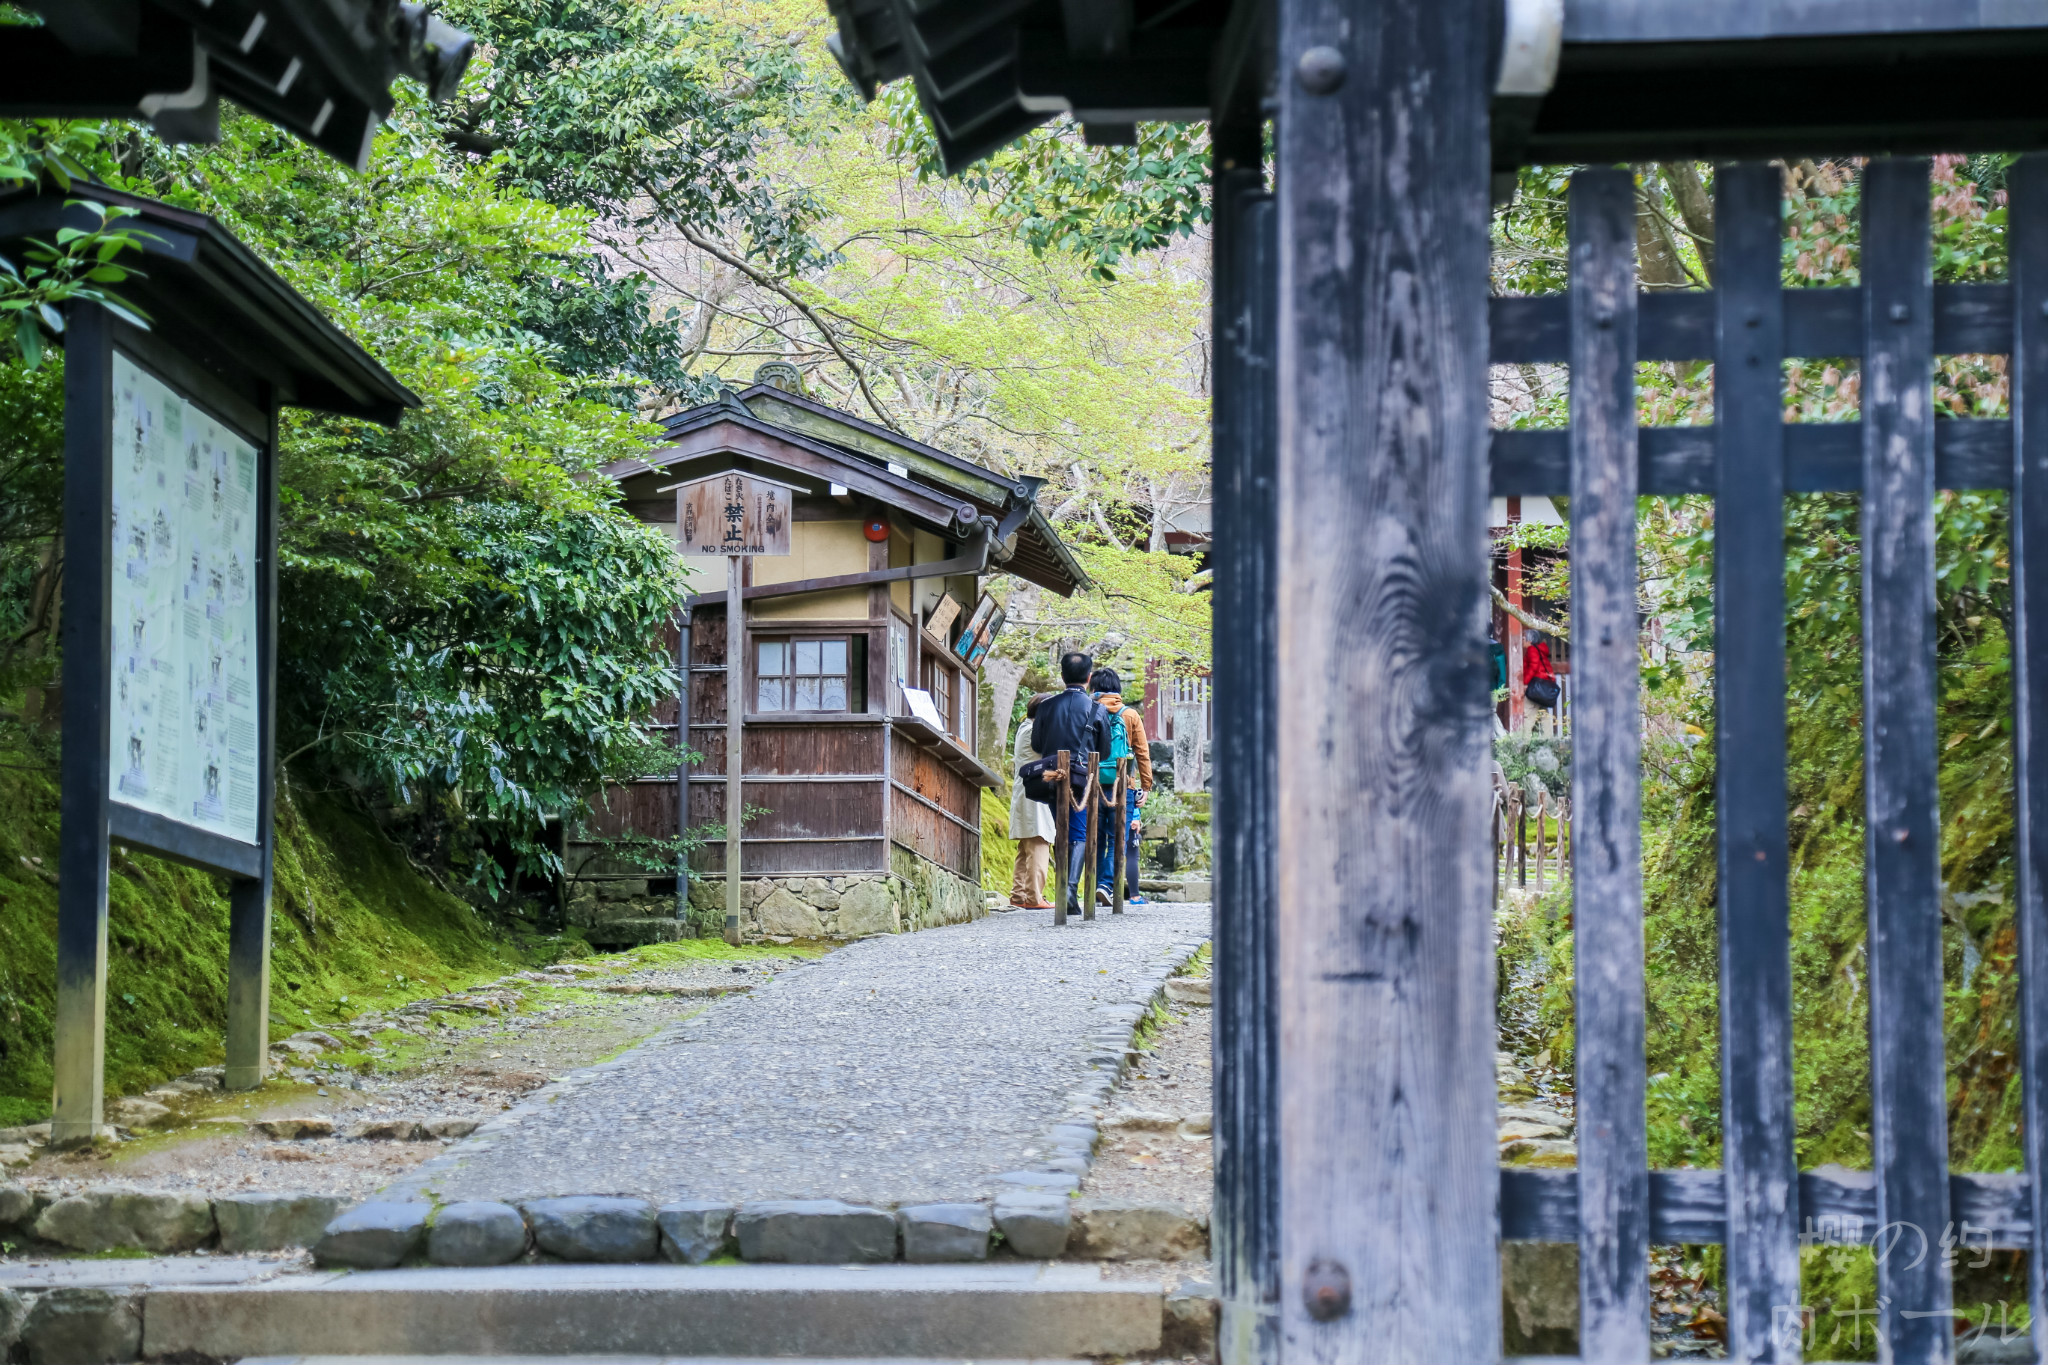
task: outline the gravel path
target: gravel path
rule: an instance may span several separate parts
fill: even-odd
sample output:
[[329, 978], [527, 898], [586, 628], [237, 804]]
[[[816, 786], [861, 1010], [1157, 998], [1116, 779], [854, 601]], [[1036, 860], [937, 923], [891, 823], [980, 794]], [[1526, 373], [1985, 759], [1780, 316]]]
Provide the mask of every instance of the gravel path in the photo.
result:
[[970, 924], [860, 941], [661, 1032], [617, 1059], [562, 1078], [453, 1149], [401, 1179], [386, 1196], [514, 1200], [554, 1195], [617, 1194], [655, 1199], [829, 1197], [867, 1203], [987, 1199], [1000, 1189], [995, 1177], [1045, 1159], [1048, 1129], [1075, 1109], [1074, 1091], [1091, 1080], [1099, 1009], [1149, 998], [1162, 963], [1182, 961], [1210, 932], [1207, 904], [1156, 904], [1056, 930], [1043, 912], [1001, 913]]

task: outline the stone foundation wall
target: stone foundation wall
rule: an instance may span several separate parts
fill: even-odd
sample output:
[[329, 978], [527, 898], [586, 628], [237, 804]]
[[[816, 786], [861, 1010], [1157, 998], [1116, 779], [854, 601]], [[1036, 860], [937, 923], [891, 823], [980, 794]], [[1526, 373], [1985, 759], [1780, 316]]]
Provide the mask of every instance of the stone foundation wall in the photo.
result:
[[[842, 940], [967, 922], [987, 914], [981, 888], [906, 849], [891, 846], [891, 872], [743, 879], [743, 939], [778, 937]], [[674, 922], [674, 897], [649, 897], [645, 880], [623, 879], [581, 884], [569, 901], [569, 924], [585, 930], [593, 943], [647, 940], [635, 930], [654, 919]], [[692, 881], [689, 897], [695, 911], [722, 918], [725, 901], [724, 880]]]

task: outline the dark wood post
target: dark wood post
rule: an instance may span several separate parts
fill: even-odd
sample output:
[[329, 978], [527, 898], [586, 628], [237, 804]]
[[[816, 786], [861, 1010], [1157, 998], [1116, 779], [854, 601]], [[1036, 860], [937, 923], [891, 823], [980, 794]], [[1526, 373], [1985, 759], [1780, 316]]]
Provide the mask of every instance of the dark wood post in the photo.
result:
[[1488, 191], [1488, 0], [1280, 0], [1278, 53], [1280, 256], [1278, 534], [1279, 914], [1282, 1325], [1287, 1359], [1334, 1363], [1488, 1361], [1501, 1351], [1492, 930], [1485, 877], [1489, 716], [1486, 598]]
[[1056, 894], [1054, 900], [1054, 926], [1064, 926], [1067, 922], [1072, 880], [1070, 874], [1070, 817], [1072, 808], [1071, 757], [1069, 751], [1058, 751], [1058, 784], [1053, 808], [1055, 816], [1054, 865], [1053, 871]]
[[107, 619], [112, 579], [109, 519], [112, 473], [112, 358], [109, 316], [96, 304], [76, 303], [69, 310], [66, 347], [65, 396], [66, 407], [64, 528], [65, 586], [60, 628], [63, 691], [56, 1000], [52, 1146], [87, 1143], [102, 1132], [109, 854], [109, 682], [111, 663]]
[[256, 632], [258, 677], [257, 760], [260, 775], [257, 818], [260, 865], [256, 878], [235, 878], [230, 887], [229, 990], [223, 1083], [227, 1090], [259, 1088], [267, 1072], [270, 986], [270, 954], [275, 826], [276, 783], [280, 780], [275, 751], [275, 657], [278, 541], [278, 406], [273, 397], [269, 407], [267, 447], [257, 465]]
[[1277, 1020], [1274, 1009], [1276, 748], [1278, 707], [1275, 692], [1275, 345], [1277, 270], [1276, 209], [1264, 186], [1262, 125], [1248, 119], [1211, 128], [1215, 171], [1212, 293], [1216, 342], [1212, 390], [1215, 584], [1213, 697], [1216, 716], [1213, 802], [1213, 1086], [1215, 1190], [1210, 1225], [1221, 1313], [1218, 1350], [1223, 1365], [1261, 1365], [1278, 1359], [1278, 1131], [1276, 1094]]
[[1717, 451], [1715, 587], [1716, 719], [1723, 1147], [1727, 1215], [1726, 1310], [1730, 1358], [1761, 1363], [1798, 1360], [1802, 1327], [1800, 1314], [1799, 1216], [1792, 1077], [1791, 984], [1788, 881], [1785, 677], [1783, 334], [1781, 171], [1760, 162], [1719, 167], [1715, 176], [1715, 287], [1719, 296], [1714, 402]]
[[[1586, 796], [1573, 904], [1575, 917], [1576, 1071], [1579, 1134], [1580, 1282], [1580, 1355], [1587, 1360], [1649, 1360], [1649, 1185], [1647, 1155], [1640, 791], [1641, 769], [1636, 539], [1638, 447], [1634, 373], [1636, 354], [1635, 181], [1628, 170], [1601, 169], [1576, 173], [1569, 190], [1570, 366], [1571, 605], [1574, 695], [1573, 786]], [[1541, 883], [1547, 801], [1539, 799], [1537, 850]]]
[[[692, 688], [692, 610], [686, 598], [678, 612], [677, 679], [677, 837], [679, 841], [687, 837], [690, 826], [689, 800], [691, 767], [690, 750], [690, 723]], [[687, 920], [689, 909], [689, 870], [687, 853], [679, 842], [675, 861], [677, 892], [676, 919]]]
[[1873, 1145], [1880, 1244], [1878, 1269], [1879, 1321], [1893, 1360], [1919, 1365], [1953, 1359], [1950, 1277], [1938, 1243], [1950, 1222], [1945, 1069], [1935, 706], [1933, 308], [1928, 162], [1921, 157], [1871, 160], [1864, 169], [1861, 226], [1864, 306], [1862, 554], [1866, 849]]
[[1084, 809], [1086, 817], [1082, 877], [1082, 899], [1083, 919], [1090, 922], [1096, 918], [1096, 896], [1099, 885], [1098, 861], [1103, 821], [1103, 794], [1099, 779], [1099, 756], [1094, 750], [1085, 753], [1086, 769], [1086, 783], [1084, 791]]
[[[2019, 867], [2017, 918], [2021, 965], [2020, 1018], [2023, 1035], [2023, 1140], [2026, 1171], [2038, 1191], [2048, 1170], [2048, 755], [2042, 748], [2048, 741], [2048, 155], [2022, 157], [2009, 176], [2009, 240], [2015, 329], [2011, 369], [2015, 452], [2012, 521], [2015, 723], [2016, 861]], [[2048, 1359], [2048, 1254], [2027, 1257], [2035, 1359]], [[2048, 1197], [2031, 1200], [2032, 1247], [2048, 1247]]]

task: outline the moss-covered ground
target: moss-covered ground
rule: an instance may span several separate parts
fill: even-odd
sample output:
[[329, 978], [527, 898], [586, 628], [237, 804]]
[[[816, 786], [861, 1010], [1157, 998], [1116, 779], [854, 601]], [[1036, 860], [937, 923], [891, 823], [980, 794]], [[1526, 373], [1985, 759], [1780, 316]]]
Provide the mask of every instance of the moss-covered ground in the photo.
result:
[[[338, 799], [303, 795], [280, 790], [272, 939], [272, 1036], [345, 1021], [362, 1012], [452, 990], [533, 962], [585, 951], [579, 943], [510, 935], [417, 872], [393, 843]], [[226, 996], [227, 897], [222, 879], [116, 847], [110, 875], [106, 1065], [108, 1094], [135, 1093], [164, 1079], [221, 1060]], [[55, 739], [0, 717], [0, 1126], [41, 1120], [49, 1113], [56, 943], [58, 799]]]

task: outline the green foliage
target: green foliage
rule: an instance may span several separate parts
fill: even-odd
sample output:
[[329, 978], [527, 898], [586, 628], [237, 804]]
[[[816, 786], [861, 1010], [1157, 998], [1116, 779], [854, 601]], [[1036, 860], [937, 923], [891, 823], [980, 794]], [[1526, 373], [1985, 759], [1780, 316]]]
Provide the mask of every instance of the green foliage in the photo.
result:
[[[1111, 281], [1122, 258], [1153, 250], [1209, 221], [1210, 150], [1204, 126], [1184, 124], [1141, 124], [1133, 147], [1087, 147], [1078, 142], [1072, 122], [1061, 120], [991, 154], [958, 177], [960, 183], [994, 200], [996, 215], [1016, 230], [1036, 255], [1053, 249], [1080, 257], [1096, 279]], [[890, 150], [916, 164], [921, 180], [940, 175], [938, 143], [910, 85], [902, 82], [879, 97], [893, 134]]]
[[1538, 787], [1560, 800], [1569, 794], [1571, 742], [1563, 737], [1529, 731], [1519, 731], [1496, 736], [1494, 743], [1494, 755], [1509, 786], [1521, 786], [1533, 793]]
[[[0, 254], [0, 323], [8, 345], [32, 371], [40, 365], [45, 353], [45, 331], [54, 338], [65, 326], [60, 306], [73, 300], [100, 303], [136, 326], [148, 326], [140, 312], [120, 301], [116, 287], [132, 273], [119, 259], [122, 253], [140, 249], [139, 233], [120, 222], [132, 212], [83, 197], [66, 201], [98, 220], [93, 228], [60, 227], [51, 240], [31, 239], [20, 265]], [[101, 136], [94, 125], [40, 119], [28, 122], [0, 121], [0, 185], [12, 189], [52, 185], [68, 193], [77, 180], [89, 178], [82, 164], [100, 151]]]
[[[675, 762], [674, 749], [653, 744], [641, 723], [656, 703], [674, 693], [673, 669], [658, 643], [683, 589], [683, 572], [666, 536], [624, 518], [552, 513], [496, 502], [465, 507], [457, 518], [468, 550], [461, 577], [438, 576], [430, 593], [402, 580], [390, 586], [309, 574], [301, 581], [301, 603], [315, 610], [286, 635], [282, 655], [307, 682], [294, 692], [301, 705], [320, 704], [320, 716], [298, 715], [337, 761], [386, 785], [408, 803], [432, 793], [453, 793], [471, 820], [513, 838], [521, 871], [548, 876], [558, 870], [556, 855], [532, 835], [551, 812], [575, 808], [610, 777], [641, 774]], [[495, 857], [474, 858], [472, 876], [495, 891], [502, 871]]]

